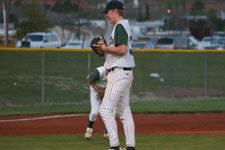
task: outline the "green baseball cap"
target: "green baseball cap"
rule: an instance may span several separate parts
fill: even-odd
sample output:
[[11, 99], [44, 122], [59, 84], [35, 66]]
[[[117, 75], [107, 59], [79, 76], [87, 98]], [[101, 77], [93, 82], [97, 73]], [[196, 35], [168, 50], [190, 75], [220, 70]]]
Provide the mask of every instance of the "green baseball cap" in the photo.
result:
[[123, 3], [117, 0], [111, 0], [111, 1], [107, 3], [105, 9], [100, 12], [102, 13], [106, 13], [110, 10], [118, 9], [123, 10], [124, 8], [124, 7]]

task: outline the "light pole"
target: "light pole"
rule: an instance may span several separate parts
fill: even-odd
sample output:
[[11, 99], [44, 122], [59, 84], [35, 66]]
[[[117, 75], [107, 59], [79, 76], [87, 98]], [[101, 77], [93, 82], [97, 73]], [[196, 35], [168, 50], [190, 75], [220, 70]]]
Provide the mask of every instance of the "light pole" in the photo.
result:
[[6, 23], [7, 25], [6, 21], [7, 23], [6, 19], [6, 11], [5, 4], [5, 0], [3, 0], [2, 4], [3, 6], [3, 15], [4, 29], [4, 47], [6, 47], [7, 43], [7, 39], [6, 36], [7, 32], [7, 28], [6, 25], [7, 27]]
[[[42, 55], [42, 105], [45, 104], [45, 83], [44, 85], [45, 77], [45, 53], [43, 50]], [[44, 18], [46, 18], [46, 10], [45, 6], [46, 4], [46, 0], [43, 0], [43, 8]]]
[[7, 5], [6, 6], [6, 2], [7, 1], [3, 0], [3, 13], [4, 27], [5, 32], [4, 39], [4, 47], [8, 47], [8, 26], [9, 16], [11, 4], [11, 0], [8, 1]]

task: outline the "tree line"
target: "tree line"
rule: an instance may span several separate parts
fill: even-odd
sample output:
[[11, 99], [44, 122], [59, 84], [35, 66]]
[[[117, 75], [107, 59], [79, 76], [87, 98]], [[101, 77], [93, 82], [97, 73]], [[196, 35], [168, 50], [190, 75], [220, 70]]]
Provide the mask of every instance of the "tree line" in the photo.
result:
[[[6, 8], [7, 14], [7, 23], [13, 23], [17, 30], [19, 39], [23, 37], [30, 32], [46, 32], [50, 28], [56, 25], [61, 27], [63, 29], [70, 26], [75, 26], [80, 27], [83, 25], [78, 21], [82, 18], [97, 19], [102, 19], [105, 17], [97, 14], [97, 8], [98, 4], [104, 2], [101, 0], [94, 0], [94, 6], [86, 8], [82, 7], [80, 0], [55, 0], [55, 4], [51, 6], [45, 3], [45, 0], [42, 0], [42, 4], [38, 1], [33, 0], [32, 2], [28, 3], [24, 3], [20, 0], [13, 1], [9, 0], [8, 1], [4, 0]], [[213, 34], [214, 31], [225, 31], [225, 20], [220, 19], [217, 12], [215, 9], [206, 9], [201, 1], [196, 1], [191, 7], [189, 14], [186, 14], [185, 9], [185, 0], [168, 0], [161, 3], [161, 5], [167, 9], [171, 9], [170, 13], [166, 13], [164, 30], [177, 30], [175, 29], [184, 30], [189, 29], [192, 35], [196, 38], [200, 40], [205, 36], [209, 36]], [[206, 16], [206, 19], [194, 19], [188, 20], [183, 16], [191, 16]], [[3, 17], [1, 17], [1, 22], [3, 22]], [[146, 19], [149, 17], [145, 17]]]

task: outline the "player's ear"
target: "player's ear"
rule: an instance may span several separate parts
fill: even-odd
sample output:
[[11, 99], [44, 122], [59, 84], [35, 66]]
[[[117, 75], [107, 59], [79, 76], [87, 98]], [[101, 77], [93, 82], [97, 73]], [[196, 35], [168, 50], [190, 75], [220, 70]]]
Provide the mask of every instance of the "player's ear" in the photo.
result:
[[89, 75], [87, 75], [86, 79], [89, 81]]

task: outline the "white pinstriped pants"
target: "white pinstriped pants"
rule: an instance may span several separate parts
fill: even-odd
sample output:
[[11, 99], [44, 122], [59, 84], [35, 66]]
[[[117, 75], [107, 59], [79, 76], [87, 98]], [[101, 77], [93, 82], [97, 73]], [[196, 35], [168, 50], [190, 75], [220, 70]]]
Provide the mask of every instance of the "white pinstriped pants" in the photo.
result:
[[131, 112], [129, 103], [130, 95], [130, 88], [132, 84], [133, 78], [133, 72], [132, 70], [126, 71], [117, 68], [113, 70], [115, 71], [109, 72], [109, 73], [107, 77], [107, 84], [104, 98], [102, 103], [100, 107], [100, 114], [104, 122], [108, 132], [110, 145], [112, 147], [117, 146], [119, 145], [118, 130], [116, 120], [115, 121], [116, 114], [114, 113], [116, 107], [117, 113], [117, 114], [122, 122], [125, 134], [126, 140], [126, 145], [128, 146], [135, 147], [135, 127], [133, 117]]

